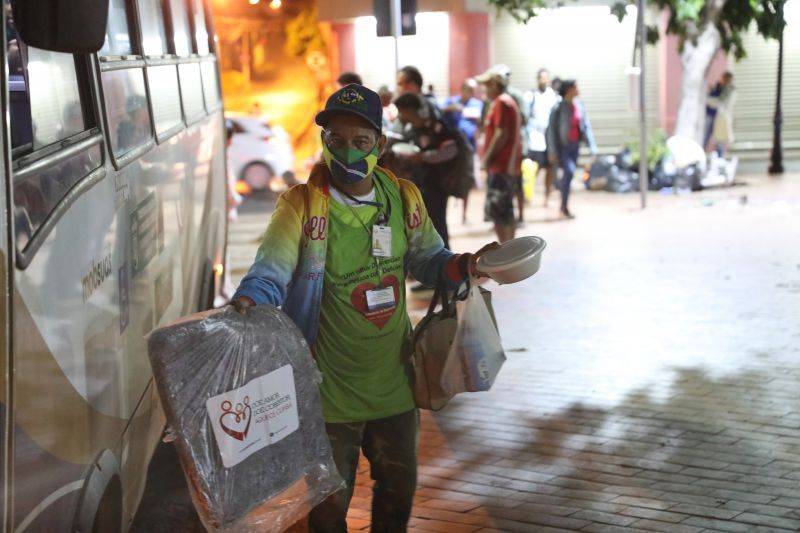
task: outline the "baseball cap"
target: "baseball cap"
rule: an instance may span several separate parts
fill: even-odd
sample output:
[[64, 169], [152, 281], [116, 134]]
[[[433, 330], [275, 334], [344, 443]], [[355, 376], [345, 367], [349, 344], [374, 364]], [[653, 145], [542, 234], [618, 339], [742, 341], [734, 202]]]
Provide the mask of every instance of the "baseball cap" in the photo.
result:
[[361, 117], [366, 120], [378, 131], [382, 131], [382, 107], [380, 96], [375, 92], [361, 85], [355, 84], [350, 84], [333, 93], [326, 102], [325, 109], [316, 115], [315, 121], [318, 126], [326, 127], [332, 117], [338, 114], [351, 114]]
[[482, 74], [475, 77], [475, 79], [478, 83], [485, 84], [493, 81], [504, 87], [508, 85], [508, 80], [506, 76], [500, 71], [496, 67], [492, 67]]

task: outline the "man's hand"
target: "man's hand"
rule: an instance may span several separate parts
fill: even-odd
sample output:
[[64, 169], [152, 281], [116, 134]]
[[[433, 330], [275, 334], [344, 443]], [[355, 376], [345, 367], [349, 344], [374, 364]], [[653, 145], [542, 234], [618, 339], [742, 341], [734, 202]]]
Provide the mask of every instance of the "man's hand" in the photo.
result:
[[496, 249], [500, 247], [499, 243], [495, 241], [486, 245], [472, 255], [470, 259], [470, 263], [469, 268], [471, 276], [481, 278], [489, 277], [488, 275], [482, 272], [477, 269], [477, 263], [479, 258], [487, 252]]
[[250, 298], [246, 296], [240, 296], [230, 301], [230, 305], [232, 305], [237, 312], [244, 314], [246, 313], [247, 308], [256, 306], [256, 303]]
[[416, 153], [405, 153], [397, 154], [398, 158], [407, 163], [416, 164], [422, 162], [423, 156], [422, 152], [418, 152]]

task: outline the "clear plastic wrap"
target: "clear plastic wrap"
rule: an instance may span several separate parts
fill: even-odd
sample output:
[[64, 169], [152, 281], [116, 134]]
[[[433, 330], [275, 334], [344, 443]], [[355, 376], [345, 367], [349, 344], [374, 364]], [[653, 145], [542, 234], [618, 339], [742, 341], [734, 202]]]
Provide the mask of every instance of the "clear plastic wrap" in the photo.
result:
[[154, 331], [149, 337], [148, 348], [157, 387], [198, 514], [208, 531], [245, 532], [276, 532], [284, 530], [303, 517], [316, 505], [343, 485], [333, 461], [322, 415], [318, 387], [321, 377], [302, 334], [290, 319], [275, 307], [263, 305], [248, 309], [246, 314], [239, 314], [231, 308], [192, 315]]

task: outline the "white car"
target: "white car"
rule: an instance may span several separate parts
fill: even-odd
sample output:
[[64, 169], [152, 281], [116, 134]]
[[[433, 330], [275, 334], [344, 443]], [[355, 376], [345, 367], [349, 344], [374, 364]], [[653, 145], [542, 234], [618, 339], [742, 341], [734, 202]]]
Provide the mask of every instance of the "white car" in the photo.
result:
[[264, 190], [281, 191], [295, 183], [294, 168], [294, 158], [289, 137], [285, 130], [279, 126], [271, 124], [265, 117], [233, 113], [226, 113], [226, 118], [232, 131], [232, 137], [227, 152], [229, 170], [237, 180], [247, 184], [236, 189], [241, 192]]

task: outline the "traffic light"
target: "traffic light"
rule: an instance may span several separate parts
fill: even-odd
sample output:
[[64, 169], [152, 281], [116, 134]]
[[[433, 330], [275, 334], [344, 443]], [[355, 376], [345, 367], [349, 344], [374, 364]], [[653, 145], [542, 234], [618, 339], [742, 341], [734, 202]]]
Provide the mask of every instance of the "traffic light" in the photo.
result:
[[[374, 13], [377, 20], [377, 36], [380, 37], [392, 36], [391, 15], [391, 5], [394, 0], [373, 0]], [[415, 17], [417, 9], [417, 4], [416, 0], [401, 0], [401, 15], [402, 35], [416, 35], [416, 28]]]

